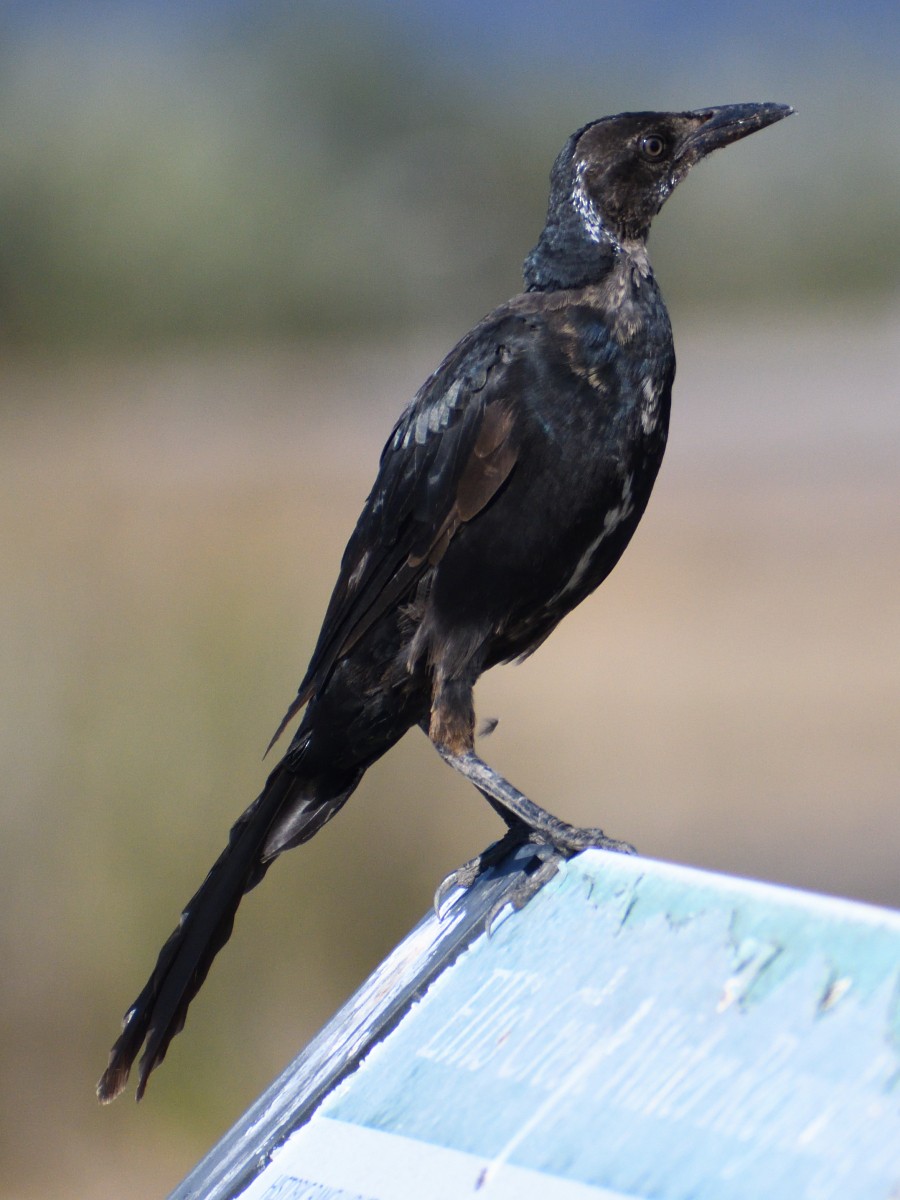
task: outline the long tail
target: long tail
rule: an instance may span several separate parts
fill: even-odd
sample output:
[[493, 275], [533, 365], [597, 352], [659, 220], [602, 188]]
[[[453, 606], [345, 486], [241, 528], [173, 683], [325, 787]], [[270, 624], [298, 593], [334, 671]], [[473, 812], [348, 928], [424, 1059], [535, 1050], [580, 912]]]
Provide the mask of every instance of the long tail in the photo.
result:
[[237, 909], [244, 894], [259, 883], [279, 850], [311, 838], [343, 804], [362, 772], [338, 793], [324, 799], [316, 796], [308, 775], [290, 770], [282, 763], [272, 772], [261, 794], [232, 827], [228, 844], [183, 912], [179, 924], [163, 946], [148, 982], [125, 1016], [122, 1033], [111, 1050], [109, 1063], [98, 1084], [97, 1095], [103, 1104], [111, 1101], [124, 1089], [136, 1057], [147, 1042], [138, 1067], [137, 1099], [142, 1098], [150, 1073], [164, 1058], [170, 1042], [183, 1029], [189, 1005], [203, 983], [214, 958], [230, 937]]

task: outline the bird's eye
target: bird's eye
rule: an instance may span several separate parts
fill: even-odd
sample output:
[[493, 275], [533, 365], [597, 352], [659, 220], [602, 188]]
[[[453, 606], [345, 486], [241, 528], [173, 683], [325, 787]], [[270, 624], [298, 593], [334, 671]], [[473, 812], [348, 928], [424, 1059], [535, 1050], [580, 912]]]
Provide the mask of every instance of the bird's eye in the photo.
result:
[[641, 151], [646, 158], [650, 160], [657, 160], [662, 156], [666, 148], [666, 144], [663, 138], [657, 134], [650, 134], [641, 139], [640, 145]]

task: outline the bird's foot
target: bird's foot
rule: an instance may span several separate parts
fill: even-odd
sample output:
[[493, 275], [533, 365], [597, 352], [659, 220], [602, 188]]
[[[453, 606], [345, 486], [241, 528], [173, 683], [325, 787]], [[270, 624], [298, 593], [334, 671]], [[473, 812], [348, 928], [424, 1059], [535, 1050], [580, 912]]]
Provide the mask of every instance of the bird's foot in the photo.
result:
[[457, 889], [468, 889], [487, 871], [524, 846], [531, 847], [532, 856], [522, 858], [520, 874], [488, 912], [485, 925], [488, 935], [497, 915], [508, 905], [518, 912], [557, 873], [561, 864], [587, 848], [599, 848], [632, 855], [637, 852], [630, 843], [608, 837], [601, 829], [577, 827], [558, 820], [552, 836], [518, 822], [510, 827], [501, 839], [445, 877], [436, 890], [434, 904], [436, 915], [441, 919], [443, 905], [448, 895]]
[[485, 873], [530, 840], [530, 832], [526, 827], [517, 825], [509, 827], [504, 836], [458, 868], [447, 875], [439, 884], [434, 896], [434, 911], [440, 920], [443, 915], [442, 910], [444, 902], [449, 894], [458, 889], [467, 890]]
[[[519, 843], [528, 842], [533, 848], [533, 856], [523, 864], [523, 869], [502, 897], [496, 901], [487, 914], [485, 929], [489, 937], [497, 916], [508, 906], [514, 911], [519, 911], [556, 875], [563, 863], [588, 848], [598, 848], [621, 853], [637, 854], [635, 847], [624, 841], [608, 837], [601, 829], [573, 826], [560, 822], [552, 837], [536, 831], [525, 829]], [[517, 831], [511, 828], [507, 837]]]
[[597, 848], [625, 854], [637, 854], [636, 848], [626, 841], [608, 837], [601, 828], [573, 826], [556, 818], [557, 826], [550, 838], [545, 839], [567, 859], [582, 851], [591, 848]]
[[435, 909], [439, 918], [445, 897], [457, 887], [468, 888], [490, 867], [497, 865], [508, 855], [526, 845], [533, 849], [532, 857], [520, 856], [524, 861], [519, 876], [507, 887], [502, 898], [488, 915], [487, 924], [488, 930], [497, 912], [508, 904], [520, 909], [557, 871], [562, 862], [590, 847], [625, 853], [637, 853], [629, 843], [608, 837], [601, 829], [574, 826], [560, 819], [533, 802], [499, 774], [471, 750], [455, 751], [440, 743], [435, 743], [435, 748], [444, 760], [472, 783], [508, 824], [505, 836], [442, 881], [435, 894]]

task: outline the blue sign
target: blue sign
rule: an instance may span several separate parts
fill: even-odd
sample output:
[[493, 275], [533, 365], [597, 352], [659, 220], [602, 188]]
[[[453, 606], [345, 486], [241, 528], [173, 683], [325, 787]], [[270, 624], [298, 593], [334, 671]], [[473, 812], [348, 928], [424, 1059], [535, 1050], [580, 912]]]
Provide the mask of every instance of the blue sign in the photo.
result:
[[449, 1200], [464, 1196], [503, 1200], [647, 1197], [656, 1200], [895, 1200], [900, 1194], [900, 914], [858, 904], [593, 850], [572, 861], [525, 907], [474, 940], [435, 980], [241, 1194], [247, 1200]]

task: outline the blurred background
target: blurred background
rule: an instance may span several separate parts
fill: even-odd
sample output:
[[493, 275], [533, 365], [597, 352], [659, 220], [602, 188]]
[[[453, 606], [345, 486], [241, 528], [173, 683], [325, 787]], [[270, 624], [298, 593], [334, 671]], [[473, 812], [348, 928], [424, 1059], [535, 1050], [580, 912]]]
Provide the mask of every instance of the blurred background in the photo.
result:
[[485, 754], [517, 784], [562, 815], [631, 840], [646, 854], [899, 906], [900, 584], [898, 346], [900, 11], [886, 0], [685, 4], [636, 0], [339, 2], [5, 0], [0, 6], [0, 600], [3, 906], [0, 910], [0, 1197], [160, 1197], [174, 1185], [428, 907], [436, 881], [498, 834], [497, 818], [412, 735], [371, 772], [344, 814], [308, 847], [284, 858], [242, 908], [235, 933], [139, 1110], [126, 1098], [101, 1111], [92, 1092], [121, 1019], [178, 915], [266, 774], [259, 757], [302, 675], [342, 554], [393, 419], [454, 340], [520, 285], [520, 263], [542, 227], [549, 165], [572, 129], [607, 112], [767, 99], [793, 103], [800, 115], [714, 158], [677, 191], [654, 229], [652, 255], [675, 325], [679, 362], [669, 453], [646, 518], [617, 572], [524, 667], [498, 669], [478, 686], [480, 715], [501, 718]]

